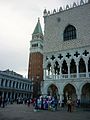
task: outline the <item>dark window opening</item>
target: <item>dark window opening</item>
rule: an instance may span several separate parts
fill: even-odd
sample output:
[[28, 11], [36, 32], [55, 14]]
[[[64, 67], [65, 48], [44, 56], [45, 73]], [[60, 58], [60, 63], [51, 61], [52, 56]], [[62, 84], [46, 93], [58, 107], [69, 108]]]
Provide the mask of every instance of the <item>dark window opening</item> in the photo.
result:
[[64, 41], [75, 39], [76, 39], [76, 28], [74, 26], [70, 25], [69, 25], [65, 28], [63, 37]]

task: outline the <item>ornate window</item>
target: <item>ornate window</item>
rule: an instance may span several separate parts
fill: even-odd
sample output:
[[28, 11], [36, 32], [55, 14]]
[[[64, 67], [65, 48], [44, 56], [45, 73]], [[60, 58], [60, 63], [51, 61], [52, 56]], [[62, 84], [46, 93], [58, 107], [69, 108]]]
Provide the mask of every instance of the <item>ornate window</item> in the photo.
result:
[[4, 80], [5, 79], [2, 79], [1, 81], [1, 85], [3, 88]]
[[9, 82], [9, 87], [11, 87], [11, 79]]
[[65, 28], [63, 36], [64, 41], [75, 39], [76, 39], [76, 28], [74, 27], [75, 26], [69, 25]]

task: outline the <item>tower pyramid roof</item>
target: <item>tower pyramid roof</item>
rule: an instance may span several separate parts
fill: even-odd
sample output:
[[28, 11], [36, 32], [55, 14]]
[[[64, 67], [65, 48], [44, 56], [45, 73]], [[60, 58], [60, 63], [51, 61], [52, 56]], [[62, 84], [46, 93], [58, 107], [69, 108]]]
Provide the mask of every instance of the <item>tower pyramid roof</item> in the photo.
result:
[[38, 21], [33, 33], [34, 34], [39, 34], [37, 33], [43, 34], [42, 31], [41, 24], [40, 23], [40, 19], [38, 17]]

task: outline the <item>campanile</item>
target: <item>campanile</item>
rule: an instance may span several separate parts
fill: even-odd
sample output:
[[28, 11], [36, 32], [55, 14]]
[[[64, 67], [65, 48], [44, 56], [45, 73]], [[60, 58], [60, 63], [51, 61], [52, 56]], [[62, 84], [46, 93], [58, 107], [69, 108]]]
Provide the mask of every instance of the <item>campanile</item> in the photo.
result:
[[28, 74], [28, 78], [32, 80], [33, 82], [33, 93], [34, 97], [35, 97], [40, 94], [41, 89], [40, 85], [42, 80], [43, 80], [43, 35], [41, 26], [39, 18], [38, 17], [38, 21], [36, 25], [36, 26], [32, 35], [32, 40], [30, 42], [30, 50], [29, 59]]

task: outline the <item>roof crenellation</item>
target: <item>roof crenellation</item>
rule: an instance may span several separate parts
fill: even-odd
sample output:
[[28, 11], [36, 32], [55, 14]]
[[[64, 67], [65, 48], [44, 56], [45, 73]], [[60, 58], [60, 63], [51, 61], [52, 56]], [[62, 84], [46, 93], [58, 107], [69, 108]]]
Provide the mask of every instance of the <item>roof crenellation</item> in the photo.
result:
[[45, 16], [47, 16], [55, 14], [60, 12], [65, 11], [69, 9], [73, 8], [84, 5], [88, 3], [90, 3], [90, 0], [80, 0], [79, 4], [77, 1], [77, 3], [75, 2], [74, 1], [72, 5], [66, 5], [66, 7], [64, 8], [60, 7], [59, 9], [54, 9], [52, 12], [52, 9], [50, 13], [50, 10], [46, 10], [46, 8], [43, 13], [45, 18]]

